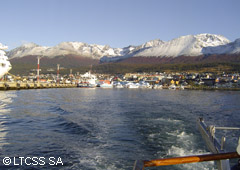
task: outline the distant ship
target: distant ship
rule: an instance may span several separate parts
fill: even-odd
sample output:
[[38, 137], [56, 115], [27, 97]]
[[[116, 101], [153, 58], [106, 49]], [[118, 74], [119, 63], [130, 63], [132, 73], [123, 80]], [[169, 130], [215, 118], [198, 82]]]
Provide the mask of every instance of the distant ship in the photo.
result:
[[88, 72], [86, 72], [83, 76], [82, 74], [80, 83], [78, 83], [77, 87], [80, 87], [93, 88], [97, 86], [97, 79], [96, 75], [90, 73], [92, 72], [90, 71]]
[[9, 61], [8, 60], [8, 56], [7, 58], [5, 51], [3, 50], [5, 50], [9, 47], [2, 45], [0, 42], [0, 78], [2, 78], [7, 72], [8, 74], [8, 72], [12, 67]]

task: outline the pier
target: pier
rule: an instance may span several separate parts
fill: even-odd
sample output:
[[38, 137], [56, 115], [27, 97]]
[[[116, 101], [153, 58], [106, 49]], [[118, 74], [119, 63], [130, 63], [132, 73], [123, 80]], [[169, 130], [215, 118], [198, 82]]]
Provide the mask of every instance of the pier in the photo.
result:
[[0, 82], [0, 90], [14, 90], [31, 89], [36, 89], [53, 88], [74, 88], [78, 86], [75, 84], [67, 84], [51, 83], [37, 83], [29, 82], [31, 83], [23, 82], [19, 82], [21, 83], [15, 82]]

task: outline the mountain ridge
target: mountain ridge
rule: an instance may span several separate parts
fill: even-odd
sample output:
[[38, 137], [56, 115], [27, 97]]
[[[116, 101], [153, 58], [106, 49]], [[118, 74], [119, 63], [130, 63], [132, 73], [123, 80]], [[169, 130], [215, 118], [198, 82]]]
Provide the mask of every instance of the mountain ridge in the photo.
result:
[[21, 58], [25, 56], [45, 56], [51, 58], [53, 58], [57, 56], [70, 55], [74, 55], [87, 57], [95, 59], [99, 59], [103, 56], [105, 55], [109, 56], [124, 55], [132, 49], [132, 45], [124, 48], [111, 48], [110, 46], [106, 45], [89, 44], [81, 42], [62, 42], [57, 45], [52, 47], [42, 46], [38, 45], [34, 43], [23, 44], [23, 45], [12, 50], [6, 53], [9, 57], [9, 59], [17, 58]]
[[158, 57], [175, 57], [184, 55], [185, 56], [196, 56], [208, 54], [232, 54], [240, 52], [240, 39], [236, 39], [235, 41], [231, 42], [225, 37], [220, 35], [210, 34], [204, 33], [206, 34], [188, 35], [179, 37], [169, 41], [163, 41], [159, 39], [152, 40], [145, 43], [141, 45], [135, 46], [130, 45], [126, 47], [122, 48], [113, 48], [108, 45], [89, 44], [81, 42], [62, 42], [57, 45], [52, 47], [42, 46], [32, 43], [25, 44], [12, 50], [7, 53], [9, 59], [16, 58], [20, 58], [26, 56], [45, 56], [51, 58], [58, 56], [71, 55], [81, 56], [99, 60], [102, 62], [114, 62], [125, 59], [131, 57], [149, 57], [153, 56]]
[[130, 45], [123, 48], [111, 48], [110, 46], [106, 45], [89, 44], [81, 42], [63, 42], [53, 47], [42, 46], [32, 43], [25, 44], [8, 52], [9, 59], [13, 66], [12, 73], [15, 69], [15, 73], [22, 72], [22, 71], [26, 65], [29, 69], [26, 68], [26, 70], [32, 69], [36, 67], [37, 59], [38, 55], [42, 58], [40, 63], [41, 67], [48, 67], [55, 68], [57, 63], [69, 70], [71, 68], [78, 70], [83, 70], [87, 67], [107, 63], [138, 64], [136, 65], [147, 64], [153, 65], [156, 64], [191, 64], [214, 63], [240, 63], [240, 39], [236, 39], [235, 41], [231, 42], [226, 38], [224, 36], [211, 34], [199, 34], [197, 35], [192, 35], [182, 36], [169, 41], [163, 41], [159, 39], [152, 40], [138, 46], [134, 46]]
[[[178, 38], [168, 41], [165, 42], [163, 41], [158, 45], [154, 47], [148, 48], [143, 48], [135, 53], [130, 55], [122, 56], [111, 57], [105, 56], [101, 59], [101, 62], [114, 62], [122, 60], [133, 57], [168, 57], [191, 56], [199, 56], [203, 55], [222, 54], [227, 54], [225, 53], [231, 54], [240, 53], [240, 44], [238, 40], [238, 39], [233, 42], [231, 42], [226, 38], [220, 35], [208, 34], [200, 34], [196, 35], [192, 35], [182, 36]], [[225, 49], [234, 49], [230, 46], [236, 46], [235, 51], [227, 50]]]

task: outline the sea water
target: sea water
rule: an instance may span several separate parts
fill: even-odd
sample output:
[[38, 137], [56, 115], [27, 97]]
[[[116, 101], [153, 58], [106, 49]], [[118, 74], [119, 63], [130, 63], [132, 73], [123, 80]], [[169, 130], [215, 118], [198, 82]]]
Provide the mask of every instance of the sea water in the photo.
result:
[[[144, 160], [209, 153], [196, 126], [197, 119], [202, 116], [207, 124], [219, 126], [240, 126], [240, 92], [226, 91], [155, 90], [149, 89], [88, 89], [75, 88], [71, 89], [48, 89], [13, 91], [0, 91], [0, 169], [55, 169], [104, 170], [132, 170], [135, 160]], [[187, 170], [200, 169], [211, 170], [216, 168], [213, 162], [168, 166], [147, 169], [179, 170], [182, 169]], [[240, 135], [239, 131], [219, 131], [220, 138], [223, 135], [227, 136], [227, 151], [235, 151], [238, 139]]]

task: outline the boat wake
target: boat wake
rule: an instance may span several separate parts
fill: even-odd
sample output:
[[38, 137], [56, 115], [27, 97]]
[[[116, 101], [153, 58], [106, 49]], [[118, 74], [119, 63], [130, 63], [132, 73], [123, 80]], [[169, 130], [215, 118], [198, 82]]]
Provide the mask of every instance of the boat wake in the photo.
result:
[[[197, 155], [205, 154], [209, 153], [204, 150], [196, 148], [197, 139], [193, 133], [188, 133], [184, 131], [181, 131], [177, 130], [168, 134], [176, 137], [176, 143], [169, 148], [167, 152], [167, 156], [170, 157], [180, 157], [184, 156]], [[175, 165], [175, 166], [180, 168], [181, 169], [190, 170], [194, 169], [211, 170], [215, 170], [213, 161], [209, 162], [193, 163], [189, 164]]]

